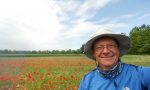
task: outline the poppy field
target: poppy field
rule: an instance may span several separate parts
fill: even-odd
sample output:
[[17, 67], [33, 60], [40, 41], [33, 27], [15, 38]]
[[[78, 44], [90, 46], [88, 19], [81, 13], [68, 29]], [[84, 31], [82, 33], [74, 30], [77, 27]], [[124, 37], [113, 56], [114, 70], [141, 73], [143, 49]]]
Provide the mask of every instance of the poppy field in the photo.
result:
[[[95, 68], [95, 62], [83, 56], [53, 56], [51, 57], [12, 57], [14, 58], [8, 57], [1, 57], [0, 60], [0, 90], [77, 90], [79, 86], [80, 81], [83, 76], [94, 68]], [[150, 66], [150, 56], [132, 55], [127, 55], [122, 58], [124, 62], [129, 63], [135, 64], [137, 65]]]
[[79, 85], [79, 83], [84, 74], [93, 69], [95, 66], [94, 62], [93, 62], [90, 60], [85, 60], [88, 58], [84, 57], [73, 56], [69, 57], [62, 56], [58, 57], [36, 57], [10, 58], [1, 58], [0, 61], [0, 90], [77, 90]]

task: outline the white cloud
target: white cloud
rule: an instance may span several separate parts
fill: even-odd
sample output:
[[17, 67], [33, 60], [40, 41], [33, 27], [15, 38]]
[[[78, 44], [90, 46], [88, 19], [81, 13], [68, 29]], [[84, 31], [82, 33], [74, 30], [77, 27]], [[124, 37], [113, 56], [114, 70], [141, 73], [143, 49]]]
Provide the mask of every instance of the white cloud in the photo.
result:
[[126, 15], [122, 15], [118, 18], [126, 19], [129, 19], [134, 17], [136, 15], [130, 14], [124, 14]]
[[[63, 38], [60, 37], [60, 43], [66, 42], [69, 41], [75, 41], [72, 43], [80, 41], [80, 39], [86, 36], [91, 32], [96, 30], [100, 25], [94, 23], [86, 20], [91, 18], [98, 12], [96, 11], [104, 7], [111, 1], [107, 0], [95, 0], [97, 1], [87, 0], [83, 1], [79, 0], [66, 0], [64, 1], [58, 0], [55, 2], [55, 6], [58, 6], [59, 10], [57, 14], [57, 15], [59, 19], [62, 23], [63, 27], [64, 26], [61, 31], [61, 35]], [[81, 40], [81, 44], [83, 43]], [[91, 12], [92, 10], [92, 14]], [[65, 2], [66, 1], [68, 2]], [[71, 45], [70, 46], [71, 48]]]
[[[0, 8], [1, 14], [0, 19], [0, 23], [3, 24], [3, 27], [0, 27], [0, 32], [2, 32], [1, 35], [2, 35], [4, 32], [7, 37], [1, 36], [0, 43], [1, 42], [3, 42], [4, 45], [0, 48], [5, 49], [3, 48], [11, 49], [51, 49], [58, 48], [59, 46], [59, 41], [58, 37], [60, 33], [59, 30], [61, 29], [62, 25], [60, 24], [58, 19], [56, 15], [57, 11], [58, 8], [56, 6], [55, 9], [50, 6], [49, 1], [50, 0], [3, 0], [5, 1], [0, 1]], [[12, 32], [12, 33], [9, 32], [13, 31]], [[11, 43], [12, 46], [10, 46]], [[53, 3], [52, 1], [51, 4]], [[6, 30], [8, 31], [3, 31]], [[4, 44], [9, 44], [7, 45]]]
[[150, 13], [147, 13], [143, 15], [138, 18], [138, 19], [142, 19], [149, 18], [150, 17]]
[[[68, 32], [62, 32], [63, 36], [67, 38], [76, 37], [80, 37], [85, 36], [83, 35], [91, 31], [93, 31], [96, 27], [100, 26], [94, 23], [95, 22], [86, 21], [86, 20], [91, 18], [97, 13], [99, 13], [96, 11], [104, 7], [111, 1], [109, 0], [94, 0], [96, 1], [91, 0], [87, 0], [83, 1], [79, 0], [69, 0], [67, 3], [63, 1], [59, 1], [59, 0], [54, 4], [58, 5], [59, 8], [61, 8], [59, 12], [59, 16], [61, 17], [60, 19], [65, 22], [64, 25], [67, 27], [63, 28]], [[66, 24], [67, 23], [67, 26]]]
[[[90, 33], [92, 33], [100, 28], [104, 28], [107, 27], [112, 29], [113, 30], [117, 30], [125, 27], [129, 24], [123, 21], [124, 20], [128, 20], [132, 19], [135, 15], [127, 14], [121, 15], [114, 17], [110, 17], [112, 16], [105, 17], [105, 16], [100, 19], [96, 17], [94, 16], [97, 14], [101, 11], [101, 9], [106, 7], [106, 6], [110, 4], [114, 4], [118, 2], [118, 0], [115, 0], [115, 2], [112, 2], [112, 0], [59, 0], [1, 0], [0, 3], [0, 41], [1, 42], [0, 47], [2, 49], [28, 50], [32, 50], [59, 49], [75, 49], [80, 48], [81, 45], [87, 40]], [[94, 22], [89, 20], [93, 18], [96, 18]], [[142, 17], [146, 17], [146, 14], [145, 16]]]
[[80, 8], [77, 12], [77, 16], [78, 16], [81, 18], [79, 19], [86, 20], [93, 17], [96, 13], [99, 13], [96, 11], [106, 6], [111, 0], [93, 0], [95, 1], [91, 0], [86, 0], [80, 7]]
[[58, 10], [61, 10], [57, 13], [62, 22], [69, 22], [73, 23], [76, 22], [80, 21], [78, 22], [83, 22], [87, 20], [88, 19], [93, 18], [96, 13], [98, 13], [98, 9], [99, 11], [100, 9], [105, 7], [107, 4], [111, 2], [111, 0], [86, 0], [85, 1], [79, 0], [66, 0], [60, 1], [62, 0], [56, 0], [55, 5], [57, 5], [60, 9]]

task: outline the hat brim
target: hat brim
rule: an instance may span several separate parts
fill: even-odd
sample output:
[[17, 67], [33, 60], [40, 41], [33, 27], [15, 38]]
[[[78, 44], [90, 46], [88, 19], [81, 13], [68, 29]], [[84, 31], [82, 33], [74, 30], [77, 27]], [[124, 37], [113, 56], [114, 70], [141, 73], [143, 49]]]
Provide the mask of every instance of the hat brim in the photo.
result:
[[94, 41], [102, 37], [111, 37], [117, 40], [119, 45], [120, 57], [124, 55], [125, 53], [126, 55], [126, 53], [130, 47], [130, 38], [128, 36], [120, 34], [104, 34], [97, 36], [93, 38], [88, 41], [87, 42], [84, 46], [84, 54], [89, 58], [93, 60], [95, 60], [95, 57], [93, 55], [92, 44], [93, 46]]

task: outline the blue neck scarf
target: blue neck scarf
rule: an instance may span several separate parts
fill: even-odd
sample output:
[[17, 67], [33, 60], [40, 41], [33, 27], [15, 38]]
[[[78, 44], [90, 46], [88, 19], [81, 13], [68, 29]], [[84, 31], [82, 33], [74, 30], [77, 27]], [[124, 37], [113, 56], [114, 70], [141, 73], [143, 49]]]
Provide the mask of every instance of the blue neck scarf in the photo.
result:
[[123, 63], [119, 60], [118, 64], [113, 67], [112, 69], [108, 70], [102, 70], [98, 67], [100, 66], [97, 66], [97, 69], [100, 74], [101, 76], [102, 74], [102, 77], [106, 78], [111, 79], [115, 77], [119, 74], [120, 74], [123, 68]]

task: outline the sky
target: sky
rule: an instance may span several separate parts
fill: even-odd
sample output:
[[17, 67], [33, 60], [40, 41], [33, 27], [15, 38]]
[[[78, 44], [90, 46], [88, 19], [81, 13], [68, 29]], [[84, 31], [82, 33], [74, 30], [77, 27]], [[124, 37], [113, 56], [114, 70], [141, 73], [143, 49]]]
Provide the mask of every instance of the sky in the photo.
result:
[[71, 49], [75, 50], [80, 48], [89, 38], [91, 34], [98, 30], [101, 30], [105, 28], [108, 28], [112, 30], [117, 33], [125, 33], [128, 35], [131, 30], [136, 26], [140, 26], [144, 24], [150, 24], [150, 0], [0, 0], [0, 50], [8, 49], [9, 50], [66, 50]]

